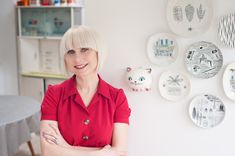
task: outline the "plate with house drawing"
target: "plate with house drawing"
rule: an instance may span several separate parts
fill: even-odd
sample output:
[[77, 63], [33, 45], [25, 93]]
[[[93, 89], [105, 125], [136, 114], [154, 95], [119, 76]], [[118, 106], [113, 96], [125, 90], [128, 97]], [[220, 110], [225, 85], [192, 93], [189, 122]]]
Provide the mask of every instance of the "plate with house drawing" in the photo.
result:
[[187, 76], [180, 72], [166, 71], [161, 74], [159, 81], [159, 91], [162, 97], [170, 101], [175, 101], [182, 100], [180, 99], [187, 97], [190, 92], [190, 81]]
[[189, 113], [190, 117], [193, 122], [193, 123], [202, 128], [212, 128], [220, 124], [223, 120], [225, 116], [225, 106], [221, 100], [219, 98], [209, 94], [203, 94], [195, 97], [193, 99], [190, 104], [189, 109]]
[[147, 42], [147, 54], [150, 61], [155, 64], [161, 66], [165, 66], [170, 64], [174, 62], [176, 59], [178, 55], [178, 46], [176, 41], [174, 35], [173, 35], [166, 33], [158, 33], [160, 34], [155, 34], [149, 37], [148, 41]]
[[223, 58], [222, 54], [220, 50], [217, 46], [212, 43], [203, 41], [200, 41], [190, 45], [186, 52], [185, 59], [186, 67], [187, 69], [194, 77], [201, 78], [205, 79], [210, 78], [216, 75], [220, 70], [223, 64]]
[[219, 24], [218, 31], [219, 37], [222, 43], [227, 46], [233, 48], [235, 48], [235, 13], [231, 13], [231, 14], [226, 15], [222, 17], [221, 18]]
[[212, 0], [169, 0], [167, 6], [167, 14], [166, 12], [168, 24], [170, 28], [175, 34], [187, 37], [189, 36], [193, 36], [198, 35], [207, 30], [208, 30], [212, 20], [213, 10]]
[[235, 62], [228, 64], [224, 71], [223, 78], [223, 85], [224, 91], [227, 97], [234, 101], [235, 101]]

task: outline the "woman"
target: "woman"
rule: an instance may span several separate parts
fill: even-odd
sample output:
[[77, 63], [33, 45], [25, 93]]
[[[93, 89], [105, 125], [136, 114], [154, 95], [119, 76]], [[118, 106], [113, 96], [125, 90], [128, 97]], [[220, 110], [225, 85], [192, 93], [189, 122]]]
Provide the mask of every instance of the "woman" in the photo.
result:
[[100, 37], [93, 29], [85, 26], [76, 26], [69, 29], [64, 35], [61, 41], [61, 53], [64, 58], [65, 66], [68, 71], [74, 74], [71, 78], [57, 85], [49, 86], [41, 106], [41, 147], [43, 156], [55, 156], [59, 155], [64, 156], [127, 156], [127, 148], [128, 128], [130, 112], [126, 97], [122, 89], [116, 89], [101, 79], [98, 73], [104, 61], [105, 53]]

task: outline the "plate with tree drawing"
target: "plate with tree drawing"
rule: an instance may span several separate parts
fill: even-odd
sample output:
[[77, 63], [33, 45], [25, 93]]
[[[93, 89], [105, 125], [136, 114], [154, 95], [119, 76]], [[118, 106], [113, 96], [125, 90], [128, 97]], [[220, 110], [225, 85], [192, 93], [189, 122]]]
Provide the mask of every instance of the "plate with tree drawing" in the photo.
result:
[[201, 33], [206, 31], [209, 27], [212, 19], [213, 9], [212, 1], [210, 0], [169, 0], [167, 6], [167, 18], [168, 24], [171, 30], [175, 33], [182, 36], [191, 36], [201, 34]]
[[228, 64], [225, 70], [224, 69], [223, 80], [223, 85], [224, 91], [227, 97], [234, 101], [235, 101], [235, 62]]
[[185, 59], [186, 67], [187, 69], [194, 77], [201, 78], [205, 79], [210, 78], [214, 76], [218, 73], [221, 68], [223, 64], [223, 57], [221, 52], [219, 48], [212, 43], [203, 41], [200, 41], [190, 45], [186, 52]]
[[174, 72], [168, 71], [167, 72], [163, 72], [160, 77], [159, 82], [159, 91], [162, 97], [170, 101], [176, 101], [181, 100], [181, 99], [186, 97], [189, 94], [191, 86], [190, 87], [190, 82], [187, 76], [182, 73], [178, 72]]
[[225, 116], [225, 106], [221, 100], [219, 98], [209, 94], [202, 94], [204, 95], [199, 95], [193, 98], [193, 99], [190, 104], [189, 109], [189, 113], [190, 117], [194, 124], [195, 124], [200, 127], [205, 128], [211, 128], [216, 126], [220, 124], [223, 120]]
[[161, 66], [165, 66], [170, 64], [174, 62], [176, 59], [178, 55], [178, 46], [176, 41], [173, 35], [166, 33], [158, 33], [160, 34], [155, 34], [149, 37], [148, 41], [147, 42], [147, 54], [150, 61], [155, 64]]

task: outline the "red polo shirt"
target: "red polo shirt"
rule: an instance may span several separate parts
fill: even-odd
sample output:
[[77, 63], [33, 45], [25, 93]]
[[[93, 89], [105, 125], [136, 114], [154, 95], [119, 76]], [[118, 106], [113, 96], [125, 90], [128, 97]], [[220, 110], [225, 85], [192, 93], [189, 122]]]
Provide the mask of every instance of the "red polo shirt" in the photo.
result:
[[113, 128], [114, 123], [118, 122], [125, 123], [129, 124], [130, 109], [128, 105], [127, 99], [122, 89], [117, 89], [113, 87], [104, 81], [99, 77], [99, 82], [97, 91], [91, 101], [87, 108], [85, 105], [76, 87], [76, 78], [74, 74], [74, 76], [60, 84], [52, 86], [49, 86], [41, 106], [41, 120], [53, 120], [58, 122], [58, 126], [61, 133], [65, 140], [71, 145], [75, 146], [98, 147], [102, 147], [108, 144], [111, 144]]

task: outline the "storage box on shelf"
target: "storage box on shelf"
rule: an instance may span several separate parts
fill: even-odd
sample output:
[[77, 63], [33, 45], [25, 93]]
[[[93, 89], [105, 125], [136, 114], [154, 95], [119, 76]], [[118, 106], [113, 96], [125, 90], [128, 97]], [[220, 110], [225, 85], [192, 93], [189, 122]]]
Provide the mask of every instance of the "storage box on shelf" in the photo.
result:
[[[18, 18], [18, 50], [20, 81], [19, 80], [20, 95], [27, 95], [32, 96], [38, 99], [42, 98], [47, 87], [47, 82], [53, 83], [53, 81], [57, 83], [67, 78], [66, 72], [64, 68], [64, 63], [63, 58], [59, 51], [60, 44], [60, 40], [65, 32], [73, 25], [79, 25], [84, 24], [84, 6], [17, 6]], [[27, 87], [35, 89], [33, 94], [31, 89], [27, 89]]]

